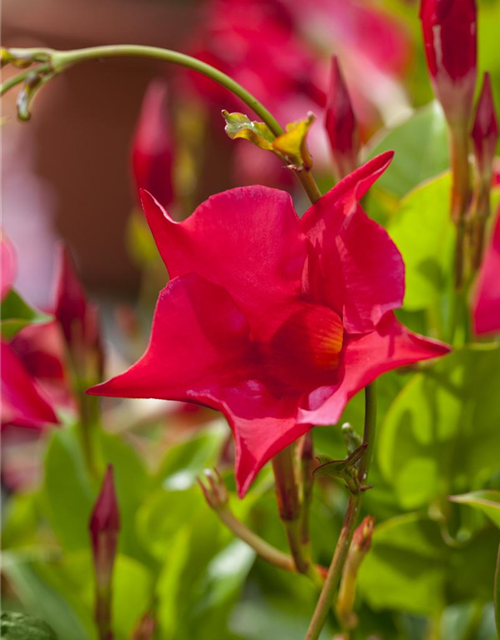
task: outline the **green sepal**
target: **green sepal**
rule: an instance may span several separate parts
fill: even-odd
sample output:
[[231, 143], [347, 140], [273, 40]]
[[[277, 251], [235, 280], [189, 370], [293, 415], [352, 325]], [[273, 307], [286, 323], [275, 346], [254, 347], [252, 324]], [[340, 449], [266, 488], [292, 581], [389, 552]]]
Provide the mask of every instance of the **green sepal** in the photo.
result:
[[242, 138], [248, 140], [258, 147], [265, 150], [274, 151], [273, 147], [274, 135], [266, 124], [258, 121], [252, 121], [244, 114], [237, 112], [230, 113], [226, 110], [222, 110], [222, 115], [226, 122], [225, 131], [231, 139], [235, 139]]

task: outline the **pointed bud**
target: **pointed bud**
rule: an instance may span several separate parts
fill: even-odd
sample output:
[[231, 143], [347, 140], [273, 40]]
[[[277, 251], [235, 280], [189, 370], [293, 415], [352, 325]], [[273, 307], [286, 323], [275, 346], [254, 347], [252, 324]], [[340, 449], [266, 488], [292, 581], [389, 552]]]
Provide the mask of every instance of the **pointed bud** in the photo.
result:
[[352, 105], [349, 94], [340, 69], [338, 58], [334, 55], [332, 62], [330, 85], [326, 107], [325, 126], [329, 140], [337, 179], [342, 178], [357, 168], [360, 144], [357, 120]]
[[137, 192], [142, 188], [150, 192], [164, 207], [168, 207], [174, 199], [173, 179], [172, 175], [173, 167], [173, 147], [172, 136], [167, 107], [167, 85], [163, 82], [156, 80], [149, 85], [142, 106], [132, 145], [132, 160], [133, 174]]
[[425, 49], [430, 76], [437, 98], [441, 103], [448, 121], [453, 124], [467, 124], [471, 114], [477, 71], [477, 10], [475, 0], [421, 0], [420, 17], [422, 25]]
[[99, 635], [99, 640], [112, 640], [113, 636], [111, 628], [112, 612], [111, 613], [113, 568], [117, 550], [118, 536], [120, 527], [119, 508], [114, 486], [112, 465], [108, 465], [100, 493], [94, 507], [89, 526], [92, 544], [92, 550], [96, 580], [95, 601], [95, 620]]
[[79, 376], [101, 377], [103, 361], [103, 354], [101, 344], [97, 310], [95, 306], [88, 302], [82, 286], [76, 275], [68, 249], [63, 247], [60, 253], [60, 259], [59, 274], [57, 282], [56, 301], [54, 314], [61, 327], [68, 349]]
[[496, 221], [493, 228], [489, 245], [486, 249], [477, 280], [473, 301], [473, 322], [475, 335], [492, 334], [500, 334], [500, 280], [499, 276], [500, 270], [500, 207], [499, 207]]
[[471, 135], [473, 139], [475, 154], [479, 175], [486, 175], [489, 183], [491, 178], [492, 164], [495, 154], [499, 133], [498, 123], [496, 115], [489, 73], [485, 73], [482, 87], [477, 106]]
[[89, 526], [91, 534], [94, 562], [98, 584], [110, 582], [117, 547], [118, 534], [120, 527], [119, 508], [114, 485], [113, 469], [112, 465], [108, 465], [105, 477], [98, 497], [93, 510]]

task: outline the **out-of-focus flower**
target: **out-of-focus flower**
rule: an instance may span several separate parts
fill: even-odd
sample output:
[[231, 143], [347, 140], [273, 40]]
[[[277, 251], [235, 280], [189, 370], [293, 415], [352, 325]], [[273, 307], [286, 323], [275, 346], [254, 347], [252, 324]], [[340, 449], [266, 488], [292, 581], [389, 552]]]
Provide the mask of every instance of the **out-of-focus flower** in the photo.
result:
[[183, 223], [175, 223], [151, 195], [143, 193], [144, 209], [160, 252], [172, 279], [158, 299], [149, 347], [143, 357], [125, 373], [89, 390], [93, 394], [121, 397], [152, 397], [190, 401], [221, 410], [229, 420], [236, 443], [236, 475], [240, 496], [245, 493], [263, 464], [314, 426], [336, 423], [350, 397], [386, 371], [447, 353], [447, 346], [411, 333], [397, 321], [392, 311], [401, 305], [404, 292], [404, 266], [401, 256], [385, 231], [365, 215], [358, 202], [389, 163], [393, 153], [386, 153], [371, 161], [336, 185], [299, 219], [287, 193], [259, 186], [235, 189], [211, 197]]
[[173, 148], [173, 137], [168, 116], [167, 93], [167, 86], [165, 82], [156, 79], [149, 86], [144, 98], [132, 145], [132, 161], [133, 175], [137, 191], [142, 188], [156, 194], [159, 201], [165, 207], [169, 206], [173, 200], [174, 194], [172, 173], [174, 153]]
[[471, 114], [477, 73], [477, 10], [475, 0], [422, 0], [420, 12], [427, 62], [435, 93], [442, 105], [446, 116], [450, 124], [467, 125]]
[[25, 368], [21, 360], [9, 344], [2, 339], [1, 344], [1, 422], [2, 426], [8, 424], [36, 429], [42, 429], [49, 424], [57, 424], [58, 420], [53, 408], [36, 383]]
[[357, 167], [360, 144], [358, 125], [347, 88], [339, 66], [338, 58], [334, 56], [332, 60], [331, 78], [325, 115], [325, 127], [329, 140], [336, 174], [339, 179], [347, 175]]
[[475, 156], [479, 174], [487, 181], [488, 187], [491, 180], [493, 159], [494, 159], [499, 132], [489, 73], [485, 73], [482, 87], [476, 110], [472, 131], [472, 137], [474, 145]]
[[66, 247], [61, 247], [60, 262], [57, 284], [54, 314], [61, 328], [73, 366], [78, 376], [82, 378], [93, 378], [101, 376], [103, 362], [103, 354], [100, 336], [97, 307], [88, 302], [84, 291], [73, 269], [69, 252]]
[[474, 330], [477, 335], [496, 333], [500, 333], [500, 215], [500, 208], [499, 208], [491, 239], [490, 245], [487, 249], [478, 277], [473, 303], [473, 318]]
[[13, 247], [9, 240], [3, 231], [0, 228], [0, 267], [1, 271], [0, 278], [0, 298], [2, 301], [12, 287], [16, 276], [17, 264], [15, 252]]

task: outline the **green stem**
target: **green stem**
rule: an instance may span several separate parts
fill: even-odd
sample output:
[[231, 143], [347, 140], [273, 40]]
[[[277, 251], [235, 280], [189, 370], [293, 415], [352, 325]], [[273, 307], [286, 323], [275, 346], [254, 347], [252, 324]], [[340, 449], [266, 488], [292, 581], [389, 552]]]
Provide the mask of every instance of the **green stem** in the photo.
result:
[[[206, 63], [183, 53], [161, 48], [137, 45], [108, 45], [68, 51], [60, 51], [49, 49], [9, 49], [9, 54], [15, 57], [25, 58], [30, 55], [34, 62], [50, 60], [49, 68], [55, 75], [76, 64], [89, 60], [122, 57], [140, 57], [169, 62], [192, 69], [210, 78], [233, 93], [255, 112], [276, 136], [283, 134], [284, 130], [268, 110], [250, 93], [226, 74]], [[295, 174], [313, 204], [322, 196], [310, 171], [304, 170], [295, 170]], [[5, 88], [2, 85], [2, 93], [18, 83], [14, 83]]]
[[24, 71], [8, 79], [0, 85], [0, 96], [2, 96], [7, 92], [17, 85], [25, 81], [28, 76], [33, 73], [36, 73], [40, 75], [43, 75], [51, 71], [51, 66], [48, 62], [35, 67], [27, 69]]
[[467, 127], [462, 122], [450, 126], [450, 151], [452, 174], [451, 214], [457, 230], [455, 250], [455, 290], [460, 290], [463, 285], [466, 264], [465, 255], [465, 249], [467, 214], [471, 196], [470, 172], [469, 159], [469, 136]]
[[[306, 636], [304, 640], [317, 640], [325, 623], [327, 616], [332, 604], [335, 591], [339, 583], [352, 539], [356, 527], [356, 523], [360, 510], [363, 492], [351, 493], [341, 532], [329, 570]], [[376, 397], [373, 383], [365, 388], [365, 421], [363, 442], [367, 445], [359, 464], [359, 477], [362, 482], [366, 481], [372, 456], [374, 443], [376, 423]]]

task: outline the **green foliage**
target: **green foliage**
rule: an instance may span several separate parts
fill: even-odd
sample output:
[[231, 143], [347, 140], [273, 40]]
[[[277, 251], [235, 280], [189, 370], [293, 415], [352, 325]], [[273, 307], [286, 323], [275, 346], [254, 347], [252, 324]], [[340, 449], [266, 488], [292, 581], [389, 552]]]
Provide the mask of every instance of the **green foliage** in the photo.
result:
[[34, 324], [42, 324], [50, 321], [52, 317], [36, 310], [25, 302], [15, 290], [11, 290], [1, 302], [2, 312], [0, 326], [2, 338], [9, 340], [15, 336], [20, 330], [29, 325]]
[[450, 500], [457, 503], [469, 505], [482, 511], [491, 519], [493, 523], [500, 527], [500, 491], [490, 490], [483, 490], [450, 497]]
[[44, 621], [37, 618], [20, 613], [6, 611], [1, 614], [0, 621], [0, 636], [6, 640], [57, 640], [55, 633]]
[[400, 199], [423, 182], [447, 170], [449, 166], [448, 153], [448, 143], [446, 125], [441, 108], [438, 103], [434, 102], [418, 111], [406, 121], [380, 135], [373, 141], [370, 153], [370, 158], [390, 149], [395, 151], [394, 159], [389, 168], [378, 180], [377, 186]]

